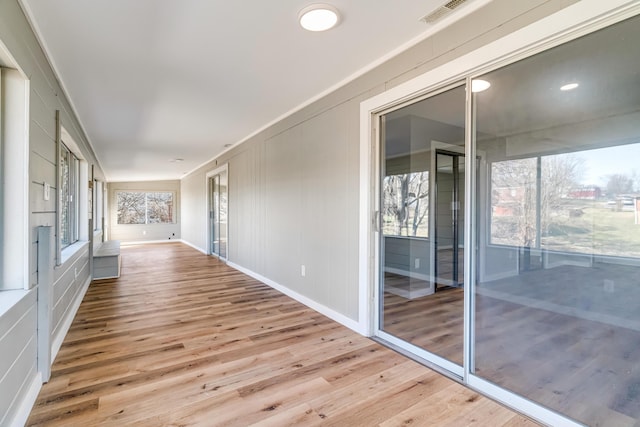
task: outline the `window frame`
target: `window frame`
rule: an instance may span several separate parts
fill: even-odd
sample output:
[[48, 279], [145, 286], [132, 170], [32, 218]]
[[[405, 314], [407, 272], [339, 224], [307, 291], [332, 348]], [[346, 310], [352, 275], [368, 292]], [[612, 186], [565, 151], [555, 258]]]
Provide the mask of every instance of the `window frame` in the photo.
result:
[[[430, 236], [431, 220], [429, 213], [429, 208], [431, 200], [431, 177], [429, 169], [410, 172], [393, 174], [382, 177], [382, 188], [393, 185], [389, 181], [395, 177], [401, 177], [406, 174], [409, 181], [409, 185], [413, 184], [412, 179], [420, 174], [422, 182], [426, 183], [426, 193], [424, 196], [414, 195], [413, 202], [424, 199], [426, 200], [426, 208], [421, 208], [425, 211], [418, 225], [424, 224], [422, 228], [417, 228], [415, 236], [409, 233], [410, 224], [415, 217], [415, 211], [413, 216], [407, 214], [406, 223], [404, 230], [408, 234], [401, 234], [386, 232], [387, 227], [393, 226], [394, 227], [398, 226], [398, 222], [393, 220], [386, 221], [385, 211], [381, 213], [381, 227], [385, 237], [406, 238], [428, 240]], [[402, 204], [408, 206], [410, 198], [408, 194], [407, 199], [402, 199]], [[399, 225], [402, 229], [403, 225]]]
[[[60, 190], [59, 194], [60, 212], [60, 248], [63, 250], [68, 247], [79, 241], [79, 207], [80, 185], [80, 160], [66, 144], [61, 140], [60, 149], [60, 168], [59, 172], [60, 178]], [[66, 162], [68, 173], [66, 177], [63, 162]], [[67, 192], [63, 191], [66, 185]], [[67, 201], [64, 200], [65, 194]]]
[[93, 227], [93, 231], [96, 232], [102, 231], [103, 227], [102, 221], [104, 214], [103, 212], [104, 200], [103, 181], [97, 179], [93, 179], [92, 198], [93, 196], [92, 205]]
[[[545, 208], [542, 199], [542, 195], [547, 184], [543, 178], [545, 159], [553, 158], [557, 156], [580, 153], [583, 150], [570, 151], [565, 150], [561, 151], [525, 156], [516, 156], [494, 161], [488, 163], [488, 176], [486, 192], [485, 196], [488, 202], [485, 208], [487, 215], [486, 236], [487, 246], [509, 248], [526, 248], [531, 250], [540, 251], [547, 253], [569, 253], [580, 256], [597, 257], [601, 259], [612, 259], [629, 258], [626, 256], [603, 252], [601, 248], [599, 253], [594, 248], [590, 252], [586, 251], [552, 248], [544, 240], [546, 236], [543, 232], [543, 228], [545, 224], [543, 217], [543, 212]], [[494, 229], [493, 192], [494, 188], [493, 181], [493, 164], [516, 161], [522, 161], [524, 160], [534, 160], [536, 163], [537, 172], [533, 183], [535, 195], [533, 209], [535, 213], [535, 244], [531, 245], [503, 243], [494, 241], [493, 231]], [[617, 147], [622, 147], [628, 145], [635, 145], [640, 143], [635, 143], [631, 144], [623, 144], [600, 147], [594, 149], [603, 149]], [[594, 150], [592, 148], [585, 151]]]
[[[118, 226], [148, 226], [169, 225], [177, 223], [176, 214], [176, 204], [177, 192], [173, 190], [144, 190], [122, 189], [117, 189], [115, 192], [115, 224]], [[120, 200], [119, 195], [122, 193], [137, 193], [144, 194], [144, 222], [136, 223], [127, 223], [119, 221]], [[163, 222], [150, 222], [149, 217], [148, 210], [149, 194], [160, 193], [171, 194], [171, 199], [172, 207], [170, 216], [171, 220]]]

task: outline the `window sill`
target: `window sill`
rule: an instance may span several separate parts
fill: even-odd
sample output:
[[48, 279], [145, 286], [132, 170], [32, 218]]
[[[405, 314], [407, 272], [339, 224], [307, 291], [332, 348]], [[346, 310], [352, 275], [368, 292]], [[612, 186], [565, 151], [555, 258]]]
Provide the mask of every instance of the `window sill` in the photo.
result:
[[14, 306], [24, 297], [30, 292], [26, 290], [4, 290], [0, 292], [0, 319], [6, 313]]
[[79, 241], [69, 246], [68, 246], [61, 251], [61, 256], [60, 265], [62, 265], [70, 259], [87, 245], [88, 245], [88, 241]]
[[130, 227], [137, 226], [143, 227], [152, 226], [160, 226], [175, 225], [179, 222], [161, 222], [157, 223], [150, 223], [130, 224], [122, 224], [118, 223], [114, 225], [119, 227], [126, 226], [132, 226]]
[[430, 239], [428, 237], [418, 236], [410, 236], [392, 235], [384, 235], [385, 238], [403, 239], [408, 240], [427, 241]]

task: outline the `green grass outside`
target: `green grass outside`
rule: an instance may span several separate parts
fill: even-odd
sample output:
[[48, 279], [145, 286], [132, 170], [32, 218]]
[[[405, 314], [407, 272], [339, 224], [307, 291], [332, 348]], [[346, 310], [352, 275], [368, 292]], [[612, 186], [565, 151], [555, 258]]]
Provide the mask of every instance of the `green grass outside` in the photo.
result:
[[[640, 225], [635, 224], [635, 213], [631, 211], [616, 211], [607, 206], [605, 201], [567, 200], [561, 208], [551, 213], [548, 234], [542, 236], [542, 244], [545, 249], [563, 251], [588, 253], [617, 256], [640, 257]], [[574, 216], [569, 215], [573, 212]]]

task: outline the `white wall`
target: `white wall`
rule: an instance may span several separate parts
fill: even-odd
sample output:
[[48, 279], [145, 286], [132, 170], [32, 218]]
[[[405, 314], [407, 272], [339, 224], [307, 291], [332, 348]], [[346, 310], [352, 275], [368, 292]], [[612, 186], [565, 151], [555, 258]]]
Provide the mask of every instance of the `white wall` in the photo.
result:
[[[28, 190], [28, 224], [24, 231], [25, 254], [20, 263], [25, 271], [27, 291], [0, 292], [0, 307], [5, 306], [0, 312], [0, 426], [24, 423], [39, 388], [39, 375], [37, 371], [36, 333], [37, 311], [36, 293], [38, 289], [37, 252], [37, 227], [41, 225], [55, 225], [55, 201], [58, 195], [56, 184], [56, 130], [55, 111], [59, 110], [62, 124], [78, 146], [78, 155], [86, 160], [88, 165], [94, 165], [96, 178], [104, 180], [103, 174], [71, 107], [19, 5], [17, 0], [0, 1], [0, 40], [29, 81], [27, 99], [29, 119], [28, 126], [28, 181], [22, 183]], [[51, 350], [54, 355], [69, 326], [90, 279], [89, 258], [89, 243], [77, 244], [75, 253], [65, 257], [65, 261], [51, 272], [54, 282], [53, 288]], [[49, 200], [44, 199], [44, 182], [51, 184], [51, 196]], [[21, 292], [16, 301], [11, 301], [10, 295]], [[88, 227], [88, 223], [80, 223], [81, 227]], [[21, 242], [15, 242], [18, 248]]]
[[[108, 230], [109, 240], [119, 240], [123, 242], [160, 241], [179, 240], [181, 227], [180, 220], [180, 182], [177, 180], [168, 180], [166, 181], [128, 182], [117, 182], [109, 183], [109, 213]], [[169, 224], [125, 224], [119, 225], [117, 222], [117, 191], [170, 191], [175, 193], [174, 208], [175, 223]]]
[[0, 360], [0, 425], [8, 426], [13, 418], [17, 415], [18, 409], [22, 402], [28, 395], [34, 384], [39, 385], [39, 378], [36, 365], [36, 345], [37, 341], [36, 332], [37, 313], [36, 308], [36, 293], [33, 289], [15, 305], [0, 315], [0, 346], [2, 353]]
[[[359, 112], [360, 102], [475, 49], [575, 2], [575, 0], [527, 1], [496, 0], [341, 88], [263, 131], [182, 179], [182, 239], [204, 251], [206, 247], [206, 172], [229, 162], [229, 261], [334, 317], [358, 321], [358, 224], [359, 192], [370, 189], [359, 189]], [[306, 276], [301, 275], [302, 264], [306, 270]]]
[[[204, 250], [206, 246], [206, 172], [228, 161], [230, 184], [230, 261], [285, 287], [313, 304], [346, 319], [358, 319], [358, 227], [359, 102], [551, 13], [575, 0], [526, 1], [496, 0], [480, 10], [340, 89], [287, 118], [186, 177], [176, 188], [180, 189], [179, 203], [184, 202], [174, 236]], [[62, 124], [79, 146], [81, 156], [94, 166], [96, 179], [104, 180], [103, 174], [68, 101], [24, 16], [17, 0], [0, 1], [0, 39], [29, 79], [29, 231], [27, 272], [29, 285], [37, 286], [37, 226], [55, 223], [54, 201], [57, 196], [55, 169], [55, 111], [60, 110]], [[10, 425], [23, 422], [37, 393], [36, 350], [36, 298], [33, 290], [21, 292], [19, 300], [0, 315], [0, 425]], [[53, 272], [52, 347], [59, 346], [89, 280], [89, 246], [81, 244], [77, 252]], [[168, 239], [168, 230], [157, 230], [159, 234], [146, 234], [144, 240]], [[51, 200], [44, 201], [43, 182], [52, 183]], [[306, 266], [306, 277], [299, 274], [302, 263]], [[112, 230], [111, 239], [120, 237]]]

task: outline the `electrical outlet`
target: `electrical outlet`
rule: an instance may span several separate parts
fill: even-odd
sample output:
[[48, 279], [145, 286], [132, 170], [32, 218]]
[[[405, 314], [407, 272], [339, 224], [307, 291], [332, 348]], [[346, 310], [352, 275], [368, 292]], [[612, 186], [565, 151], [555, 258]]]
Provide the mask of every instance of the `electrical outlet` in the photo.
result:
[[304, 277], [306, 276], [306, 269], [305, 265], [301, 265], [301, 276]]
[[143, 230], [142, 233], [144, 235], [146, 235], [146, 230]]
[[415, 269], [419, 269], [420, 267], [420, 258], [415, 258], [414, 263], [414, 265]]

